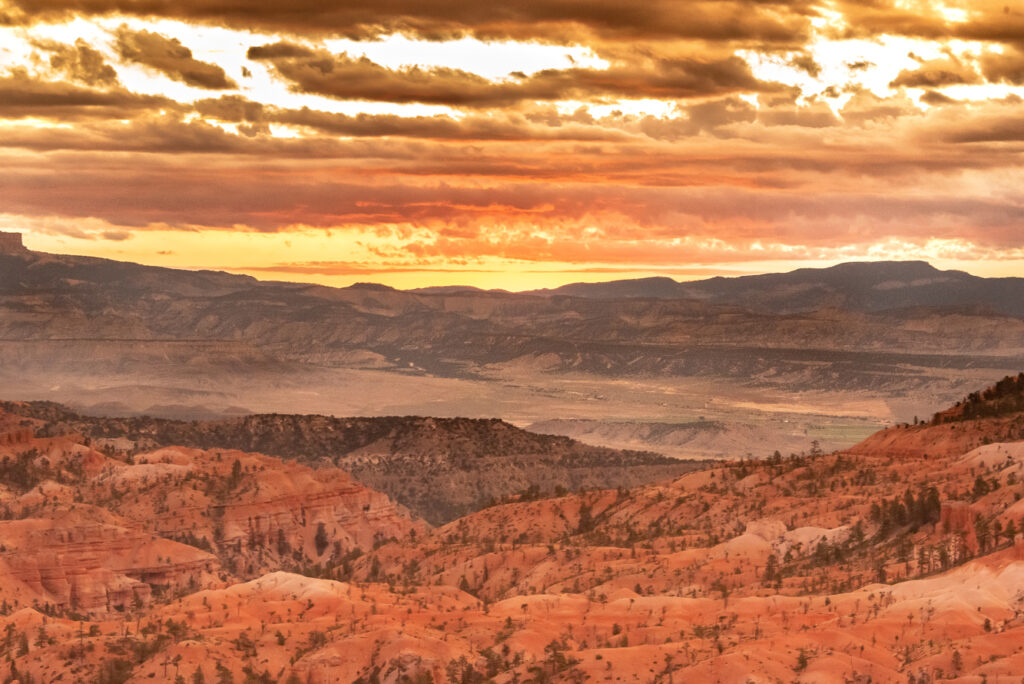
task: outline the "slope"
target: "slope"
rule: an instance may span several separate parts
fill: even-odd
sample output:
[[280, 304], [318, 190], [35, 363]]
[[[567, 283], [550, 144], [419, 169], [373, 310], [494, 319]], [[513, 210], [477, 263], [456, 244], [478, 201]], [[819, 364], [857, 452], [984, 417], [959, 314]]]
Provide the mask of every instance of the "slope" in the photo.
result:
[[[967, 417], [954, 423], [986, 444], [963, 452], [956, 444], [930, 454], [914, 452], [920, 435], [949, 426], [924, 424], [895, 429], [848, 452], [730, 462], [653, 485], [500, 503], [432, 530], [421, 526], [355, 555], [326, 549], [320, 564], [248, 578], [229, 576], [219, 585], [159, 595], [109, 615], [73, 616], [59, 606], [7, 607], [0, 626], [8, 634], [0, 674], [14, 678], [117, 681], [197, 677], [255, 681], [444, 682], [716, 681], [721, 682], [979, 682], [1019, 677], [1024, 665], [1024, 542], [1020, 534], [1024, 506], [1024, 441], [997, 442], [991, 417]], [[134, 471], [120, 498], [101, 499], [101, 504], [133, 512], [148, 495], [154, 473]], [[216, 462], [216, 457], [170, 448], [109, 470], [171, 467], [182, 457]], [[238, 478], [252, 478], [268, 457], [238, 454]], [[23, 417], [8, 420], [8, 435], [27, 428]], [[991, 400], [1008, 396], [1007, 381], [989, 394]], [[90, 468], [105, 472], [101, 453]], [[18, 587], [0, 572], [0, 585]], [[220, 479], [235, 478], [233, 466]]]
[[491, 502], [529, 491], [630, 486], [676, 476], [706, 466], [701, 461], [679, 461], [650, 453], [589, 446], [566, 438], [531, 433], [496, 419], [432, 418], [415, 417], [339, 418], [329, 416], [266, 414], [216, 421], [176, 421], [146, 417], [104, 418], [82, 416], [57, 404], [0, 402], [6, 411], [42, 421], [40, 429], [43, 434], [75, 433], [129, 453], [171, 445], [256, 451], [316, 466], [328, 465], [345, 470], [367, 485], [383, 492], [433, 524], [442, 524]]

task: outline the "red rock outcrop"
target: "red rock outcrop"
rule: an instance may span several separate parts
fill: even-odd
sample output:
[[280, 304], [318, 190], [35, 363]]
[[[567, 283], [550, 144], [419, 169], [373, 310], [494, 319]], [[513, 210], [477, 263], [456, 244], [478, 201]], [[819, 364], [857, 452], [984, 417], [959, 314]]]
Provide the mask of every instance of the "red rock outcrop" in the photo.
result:
[[[450, 681], [540, 682], [619, 681], [822, 682], [995, 681], [1024, 672], [1024, 543], [1016, 543], [1024, 499], [1024, 443], [995, 443], [963, 453], [917, 453], [916, 431], [904, 429], [908, 444], [802, 457], [730, 462], [657, 485], [530, 498], [490, 507], [434, 530], [412, 520], [398, 507], [334, 469], [315, 470], [253, 453], [172, 448], [138, 455], [132, 463], [109, 459], [94, 475], [72, 468], [70, 448], [54, 452], [61, 480], [45, 480], [28, 489], [20, 471], [6, 505], [34, 517], [0, 523], [0, 596], [93, 606], [108, 619], [84, 623], [23, 610], [0, 619], [0, 676], [28, 674], [41, 681], [92, 681], [115, 667], [130, 673], [133, 681], [246, 677], [268, 681], [412, 683]], [[145, 588], [181, 583], [194, 557], [154, 535], [187, 537], [194, 546], [211, 545], [230, 570], [193, 593], [174, 597]], [[131, 601], [131, 616], [116, 615], [116, 602]], [[963, 427], [985, 439], [983, 422]], [[337, 555], [358, 544], [364, 553]]]
[[365, 551], [384, 540], [425, 532], [429, 528], [387, 497], [363, 486], [337, 469], [316, 469], [266, 456], [226, 450], [201, 450], [175, 447], [137, 455], [134, 464], [112, 464], [88, 483], [90, 496], [150, 532], [168, 538], [208, 544], [236, 559], [247, 574], [277, 567], [282, 556], [307, 562], [320, 562], [357, 547]]
[[959, 533], [967, 536], [972, 546], [976, 544], [974, 537], [975, 533], [975, 522], [978, 516], [977, 512], [973, 509], [970, 503], [963, 501], [949, 501], [941, 503], [940, 522], [941, 526], [953, 533]]
[[0, 432], [0, 446], [11, 446], [25, 444], [31, 441], [34, 437], [34, 431], [30, 428], [22, 428], [18, 429]]
[[0, 589], [4, 598], [17, 605], [48, 604], [56, 608], [86, 613], [103, 613], [129, 609], [138, 604], [148, 604], [153, 588], [180, 589], [190, 585], [199, 586], [205, 575], [219, 567], [216, 558], [210, 554], [186, 545], [152, 536], [137, 529], [90, 521], [86, 518], [68, 514], [55, 519], [31, 519], [0, 521]]

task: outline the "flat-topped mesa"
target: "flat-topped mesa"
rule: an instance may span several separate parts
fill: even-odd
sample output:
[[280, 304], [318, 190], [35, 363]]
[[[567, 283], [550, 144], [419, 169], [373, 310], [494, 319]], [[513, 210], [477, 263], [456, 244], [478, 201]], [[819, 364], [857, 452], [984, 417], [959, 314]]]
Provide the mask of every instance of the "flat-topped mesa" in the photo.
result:
[[0, 232], [0, 254], [5, 255], [19, 255], [28, 252], [23, 243], [22, 234], [14, 232]]

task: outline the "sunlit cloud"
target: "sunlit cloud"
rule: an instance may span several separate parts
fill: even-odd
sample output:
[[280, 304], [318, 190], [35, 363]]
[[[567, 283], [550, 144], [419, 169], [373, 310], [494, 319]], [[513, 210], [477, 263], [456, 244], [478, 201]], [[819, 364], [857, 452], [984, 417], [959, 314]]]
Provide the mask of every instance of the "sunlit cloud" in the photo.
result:
[[1019, 113], [1024, 97], [1024, 17], [1003, 2], [691, 2], [653, 1], [641, 9], [592, 1], [511, 2], [498, 13], [470, 6], [401, 1], [380, 6], [305, 1], [290, 9], [257, 0], [228, 6], [190, 0], [140, 10], [114, 1], [10, 0], [0, 12], [0, 225], [26, 232], [33, 247], [179, 266], [215, 268], [343, 285], [365, 277], [401, 284], [508, 282], [553, 284], [580, 276], [745, 271], [776, 265], [858, 259], [923, 259], [996, 274], [1020, 262], [1024, 241], [1024, 130]]

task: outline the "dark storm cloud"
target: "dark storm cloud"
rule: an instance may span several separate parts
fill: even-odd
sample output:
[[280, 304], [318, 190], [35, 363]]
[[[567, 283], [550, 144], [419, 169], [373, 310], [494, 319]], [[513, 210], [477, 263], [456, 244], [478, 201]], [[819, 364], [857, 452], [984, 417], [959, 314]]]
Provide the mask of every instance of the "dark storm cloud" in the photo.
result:
[[153, 68], [174, 79], [196, 87], [208, 89], [226, 89], [238, 87], [226, 75], [223, 69], [219, 66], [195, 59], [191, 51], [178, 40], [145, 30], [134, 31], [122, 26], [116, 33], [116, 46], [122, 58]]

